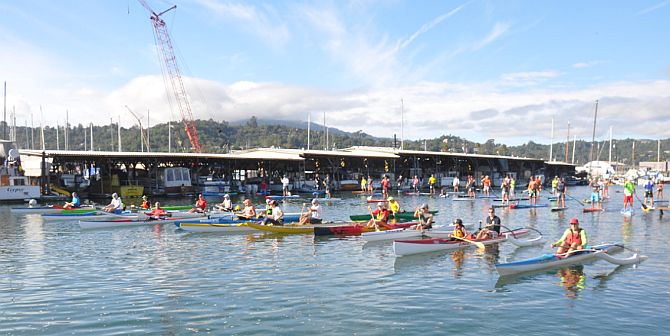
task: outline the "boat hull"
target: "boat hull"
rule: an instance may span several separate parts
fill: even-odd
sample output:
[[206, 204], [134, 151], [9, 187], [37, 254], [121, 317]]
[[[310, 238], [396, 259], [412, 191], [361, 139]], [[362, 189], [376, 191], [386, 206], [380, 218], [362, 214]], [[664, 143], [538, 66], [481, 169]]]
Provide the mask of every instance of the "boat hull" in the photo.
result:
[[216, 224], [188, 222], [189, 223], [174, 223], [178, 228], [189, 232], [208, 233], [244, 233], [257, 232], [257, 230], [250, 227], [245, 224], [247, 223], [225, 224]]
[[396, 239], [404, 239], [416, 237], [420, 237], [424, 234], [420, 230], [399, 228], [396, 229], [381, 231], [365, 232], [361, 234], [361, 238], [367, 241], [378, 241]]
[[[411, 240], [404, 240], [394, 241], [393, 249], [396, 256], [402, 256], [439, 251], [452, 250], [469, 247], [475, 245], [471, 243], [459, 240], [451, 240], [440, 238], [429, 238], [431, 239]], [[472, 240], [487, 245], [504, 242], [511, 233], [509, 232], [505, 232], [497, 237], [489, 239]], [[529, 233], [529, 229], [520, 229], [514, 231], [516, 236], [521, 236]]]
[[495, 266], [500, 276], [505, 276], [542, 270], [570, 266], [588, 262], [597, 258], [596, 253], [612, 253], [619, 252], [624, 249], [622, 244], [603, 244], [605, 245], [593, 246], [592, 248], [598, 251], [578, 252], [569, 257], [559, 258], [554, 254], [545, 254], [538, 257], [507, 263], [496, 264]]
[[[335, 235], [344, 236], [359, 235], [365, 232], [371, 232], [376, 230], [373, 228], [369, 228], [364, 224], [357, 223], [355, 224], [346, 225], [330, 226], [318, 226], [314, 227], [314, 236], [320, 236]], [[414, 221], [415, 222], [406, 222], [402, 223], [390, 224], [391, 229], [402, 228], [406, 228], [419, 223]]]
[[[414, 212], [403, 211], [395, 214], [395, 219], [406, 220], [413, 220], [415, 219], [414, 214]], [[368, 221], [372, 218], [370, 214], [365, 214], [363, 215], [351, 215], [349, 216], [352, 221]], [[431, 214], [435, 214], [439, 211], [433, 210], [435, 211], [430, 211]]]
[[[173, 223], [178, 221], [182, 221], [184, 218], [172, 218], [168, 217], [164, 219], [155, 219], [149, 218], [142, 220], [136, 218], [128, 219], [121, 219], [105, 221], [97, 221], [79, 220], [79, 226], [83, 229], [95, 229], [104, 228], [127, 227], [148, 225], [163, 224]], [[193, 220], [201, 219], [205, 219], [205, 217], [197, 217]]]

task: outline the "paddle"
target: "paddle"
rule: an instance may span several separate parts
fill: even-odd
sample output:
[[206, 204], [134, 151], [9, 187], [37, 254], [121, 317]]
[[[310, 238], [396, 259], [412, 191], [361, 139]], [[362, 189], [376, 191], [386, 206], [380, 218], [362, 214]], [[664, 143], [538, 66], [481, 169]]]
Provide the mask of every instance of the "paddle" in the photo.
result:
[[565, 196], [573, 200], [574, 200], [580, 204], [580, 205], [584, 206], [586, 205], [577, 199], [571, 196], [566, 193]]
[[460, 240], [476, 245], [478, 248], [483, 249], [485, 248], [485, 245], [480, 242], [478, 242], [467, 239], [454, 236], [451, 237]]
[[636, 198], [637, 198], [637, 199], [641, 204], [643, 209], [646, 210], [647, 210], [647, 206], [640, 198], [636, 193], [634, 193]]

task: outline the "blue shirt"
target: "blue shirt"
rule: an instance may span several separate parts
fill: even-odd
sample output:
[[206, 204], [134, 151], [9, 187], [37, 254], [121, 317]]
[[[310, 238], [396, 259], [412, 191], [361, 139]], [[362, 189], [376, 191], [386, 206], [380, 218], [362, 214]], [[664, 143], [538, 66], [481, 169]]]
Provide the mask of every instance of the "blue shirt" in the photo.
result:
[[73, 207], [77, 208], [81, 206], [80, 199], [78, 196], [73, 196], [72, 201]]

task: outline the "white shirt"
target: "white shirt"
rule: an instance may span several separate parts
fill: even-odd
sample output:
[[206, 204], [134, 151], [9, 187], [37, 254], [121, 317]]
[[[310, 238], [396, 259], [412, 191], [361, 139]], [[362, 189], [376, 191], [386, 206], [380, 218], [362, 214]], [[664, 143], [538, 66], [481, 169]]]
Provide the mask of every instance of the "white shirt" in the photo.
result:
[[232, 209], [232, 203], [230, 199], [224, 199], [222, 205], [223, 208], [226, 209]]
[[281, 180], [283, 187], [288, 187], [290, 182], [289, 183], [289, 179], [287, 177], [283, 177]]
[[320, 205], [314, 205], [314, 204], [310, 207], [311, 213], [311, 217], [314, 219], [321, 219], [321, 214]]
[[279, 207], [273, 207], [272, 210], [272, 218], [275, 220], [279, 220], [283, 218], [284, 214], [283, 210]]
[[452, 184], [454, 186], [460, 185], [459, 184], [460, 182], [458, 178], [456, 177], [454, 177]]
[[113, 198], [110, 204], [111, 205], [113, 209], [122, 209], [123, 205], [122, 201], [121, 201], [120, 197], [116, 197], [118, 198]]

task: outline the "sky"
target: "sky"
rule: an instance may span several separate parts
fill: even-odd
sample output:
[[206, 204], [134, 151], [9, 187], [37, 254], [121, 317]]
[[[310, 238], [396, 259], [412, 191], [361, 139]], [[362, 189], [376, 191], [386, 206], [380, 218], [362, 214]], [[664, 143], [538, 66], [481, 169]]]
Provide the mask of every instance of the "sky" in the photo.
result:
[[[670, 131], [670, 0], [634, 1], [536, 1], [532, 0], [468, 1], [339, 0], [300, 1], [144, 0], [157, 14], [176, 4], [177, 8], [160, 15], [167, 25], [194, 118], [233, 122], [250, 118], [310, 121], [351, 132], [360, 131], [376, 136], [418, 140], [453, 135], [480, 142], [490, 140], [515, 146], [532, 141], [545, 144], [574, 139], [591, 141], [597, 104], [596, 140], [615, 138], [667, 139]], [[0, 0], [0, 81], [6, 82], [7, 119], [15, 111], [17, 126], [64, 125], [67, 117], [70, 124], [105, 125], [119, 121], [125, 128], [137, 124], [138, 117], [144, 126], [182, 119], [180, 111], [171, 109], [163, 76], [148, 11], [136, 0], [21, 0]]]

